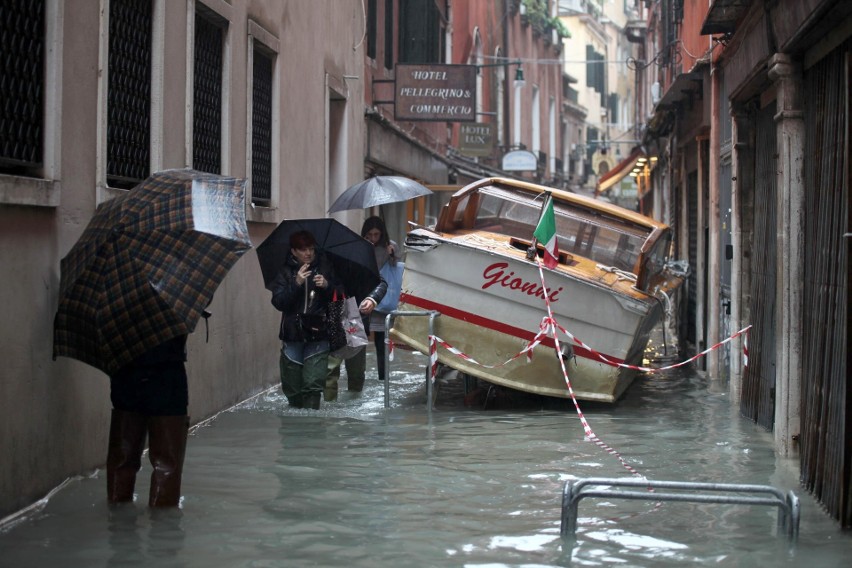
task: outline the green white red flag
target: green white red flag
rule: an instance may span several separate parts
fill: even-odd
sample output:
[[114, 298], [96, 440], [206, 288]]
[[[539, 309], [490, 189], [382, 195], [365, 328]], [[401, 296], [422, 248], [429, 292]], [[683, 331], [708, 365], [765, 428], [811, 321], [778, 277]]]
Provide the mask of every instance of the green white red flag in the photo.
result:
[[544, 247], [544, 265], [548, 268], [555, 268], [558, 264], [559, 255], [556, 228], [555, 217], [552, 198], [549, 198], [544, 211], [534, 232], [534, 236]]

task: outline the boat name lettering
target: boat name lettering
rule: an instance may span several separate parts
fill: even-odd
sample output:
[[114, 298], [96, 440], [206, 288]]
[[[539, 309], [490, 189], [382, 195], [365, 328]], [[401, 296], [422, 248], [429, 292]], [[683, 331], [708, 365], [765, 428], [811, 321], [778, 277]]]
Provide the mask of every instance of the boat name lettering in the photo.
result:
[[[499, 262], [489, 266], [483, 271], [483, 275], [485, 282], [482, 286], [483, 291], [484, 290], [496, 284], [511, 290], [518, 290], [530, 296], [534, 296], [540, 298], [544, 298], [545, 290], [541, 285], [527, 281], [515, 275], [514, 271], [505, 272], [509, 265], [503, 262]], [[557, 295], [564, 289], [560, 287], [547, 291], [550, 303], [558, 301]]]

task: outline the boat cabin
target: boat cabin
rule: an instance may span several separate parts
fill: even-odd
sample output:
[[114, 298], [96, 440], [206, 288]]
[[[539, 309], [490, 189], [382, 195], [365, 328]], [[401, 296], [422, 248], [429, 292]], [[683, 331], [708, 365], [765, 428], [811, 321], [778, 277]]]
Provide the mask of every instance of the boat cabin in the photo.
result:
[[444, 207], [434, 230], [442, 233], [487, 232], [507, 236], [511, 245], [523, 251], [531, 247], [535, 229], [539, 221], [548, 193], [553, 199], [558, 244], [560, 253], [560, 264], [570, 266], [575, 256], [582, 257], [604, 268], [629, 273], [636, 278], [636, 287], [644, 291], [661, 274], [669, 257], [671, 236], [667, 226], [634, 212], [594, 199], [529, 183], [501, 178], [489, 178], [474, 183], [458, 191]]

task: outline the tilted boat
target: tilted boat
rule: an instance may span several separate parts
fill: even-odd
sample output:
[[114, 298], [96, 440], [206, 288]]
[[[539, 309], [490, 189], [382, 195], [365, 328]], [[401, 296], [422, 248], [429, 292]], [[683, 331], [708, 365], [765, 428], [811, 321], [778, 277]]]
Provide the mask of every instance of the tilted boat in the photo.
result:
[[[564, 334], [559, 336], [572, 389], [578, 399], [615, 402], [634, 378], [636, 371], [604, 362], [640, 365], [649, 335], [664, 314], [663, 295], [680, 286], [684, 278], [668, 267], [672, 231], [667, 226], [646, 216], [594, 199], [530, 183], [501, 178], [488, 178], [473, 183], [457, 191], [443, 208], [434, 228], [416, 227], [406, 236], [406, 259], [399, 311], [439, 311], [434, 321], [434, 334], [465, 357], [441, 345], [437, 353], [440, 363], [487, 382], [527, 392], [556, 397], [570, 397], [551, 337], [534, 348], [532, 359], [517, 356], [537, 334], [543, 317], [547, 316], [546, 293], [556, 321], [580, 342], [569, 342]], [[548, 197], [553, 199], [560, 262], [552, 269], [544, 268], [544, 289], [535, 253], [541, 258], [544, 248], [532, 238]], [[429, 353], [429, 318], [399, 316], [394, 319], [390, 338], [423, 353]]]

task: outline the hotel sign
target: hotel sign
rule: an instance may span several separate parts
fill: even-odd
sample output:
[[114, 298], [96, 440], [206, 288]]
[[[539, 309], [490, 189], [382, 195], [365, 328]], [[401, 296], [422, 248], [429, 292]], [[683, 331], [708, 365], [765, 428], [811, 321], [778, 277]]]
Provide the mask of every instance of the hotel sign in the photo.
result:
[[459, 150], [462, 154], [470, 156], [490, 156], [493, 150], [494, 143], [493, 128], [492, 124], [478, 123], [472, 123], [468, 124], [461, 124], [459, 134]]
[[502, 169], [505, 171], [537, 171], [538, 161], [536, 155], [529, 151], [523, 150], [509, 151], [503, 156], [502, 163]]
[[475, 108], [476, 94], [476, 67], [472, 65], [450, 65], [398, 64], [396, 68], [394, 108], [396, 120], [419, 121], [473, 122], [476, 118]]

